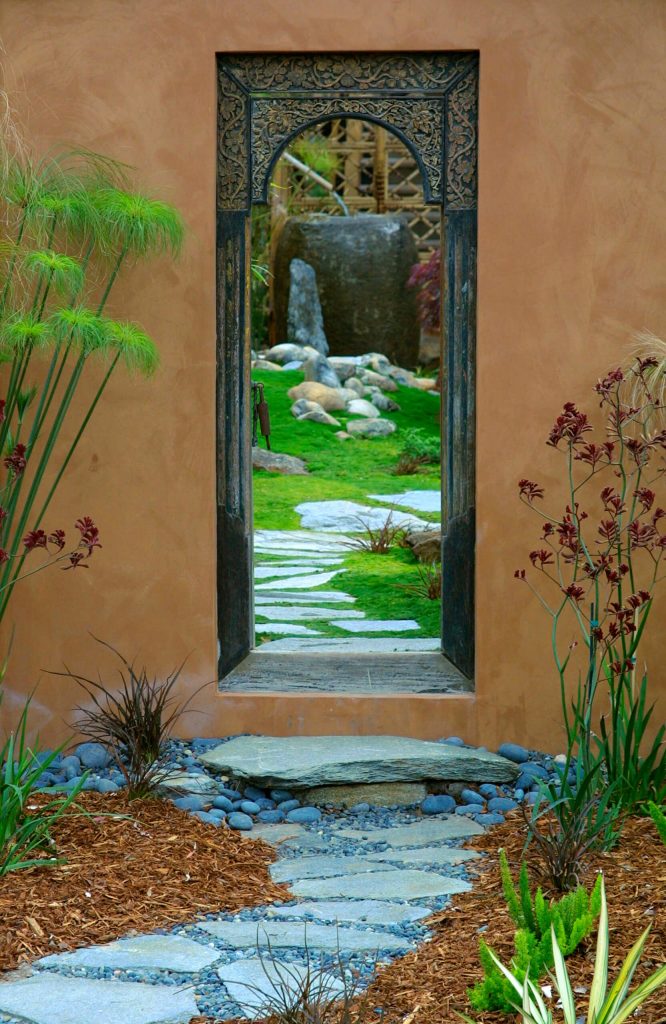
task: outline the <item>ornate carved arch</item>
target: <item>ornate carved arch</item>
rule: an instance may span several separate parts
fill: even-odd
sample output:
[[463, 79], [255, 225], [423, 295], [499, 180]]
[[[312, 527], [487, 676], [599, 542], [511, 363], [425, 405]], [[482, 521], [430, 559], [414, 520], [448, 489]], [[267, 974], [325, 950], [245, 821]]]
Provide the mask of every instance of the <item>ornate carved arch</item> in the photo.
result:
[[426, 202], [442, 207], [446, 241], [447, 392], [443, 397], [443, 486], [446, 515], [443, 545], [443, 652], [467, 677], [472, 677], [474, 646], [473, 608], [474, 570], [474, 412], [478, 54], [466, 52], [447, 53], [279, 54], [219, 55], [218, 60], [218, 359], [217, 394], [218, 614], [221, 678], [248, 654], [253, 643], [250, 431], [248, 421], [249, 357], [247, 307], [250, 206], [266, 202], [272, 167], [289, 140], [312, 124], [335, 117], [358, 117], [374, 121], [398, 135], [411, 150], [421, 169]]

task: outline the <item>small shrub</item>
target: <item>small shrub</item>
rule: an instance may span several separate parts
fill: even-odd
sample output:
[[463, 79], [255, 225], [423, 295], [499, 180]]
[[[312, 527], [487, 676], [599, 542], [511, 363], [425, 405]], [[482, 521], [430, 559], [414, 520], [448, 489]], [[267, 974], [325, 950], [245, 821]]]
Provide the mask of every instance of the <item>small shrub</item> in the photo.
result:
[[33, 808], [28, 804], [37, 780], [51, 766], [63, 749], [40, 753], [29, 748], [25, 739], [30, 700], [24, 706], [15, 734], [12, 732], [0, 750], [0, 877], [12, 871], [39, 866], [52, 866], [62, 862], [57, 856], [50, 830], [53, 825], [67, 810], [78, 795], [83, 785], [83, 777], [68, 794], [55, 796]]
[[440, 329], [441, 321], [441, 249], [437, 248], [425, 263], [418, 263], [413, 266], [406, 286], [417, 289], [417, 313], [420, 324], [427, 331], [435, 332]]
[[648, 805], [648, 810], [663, 844], [666, 845], [666, 816], [659, 806], [651, 802]]
[[[533, 978], [540, 978], [554, 963], [552, 935], [556, 936], [558, 944], [564, 955], [569, 955], [592, 930], [601, 907], [601, 875], [589, 895], [583, 886], [555, 901], [547, 902], [540, 887], [532, 899], [526, 863], [521, 864], [518, 890], [514, 886], [505, 852], [500, 850], [500, 868], [504, 895], [512, 918], [517, 927], [514, 938], [515, 955], [511, 965], [521, 983], [529, 970]], [[498, 966], [492, 951], [482, 939], [480, 945], [480, 958], [485, 978], [468, 992], [471, 1005], [479, 1012], [498, 1010], [511, 1013], [514, 999], [512, 986]]]
[[439, 464], [441, 455], [441, 447], [439, 438], [430, 435], [422, 429], [416, 428], [404, 432], [403, 446], [400, 452], [398, 461], [392, 471], [394, 475], [412, 475], [418, 472], [424, 466], [432, 464]]
[[174, 691], [184, 664], [163, 679], [149, 678], [145, 668], [138, 671], [112, 645], [97, 640], [115, 654], [121, 663], [119, 689], [115, 690], [105, 685], [100, 678], [93, 680], [69, 671], [53, 674], [75, 680], [87, 694], [92, 706], [75, 708], [81, 717], [76, 723], [77, 730], [90, 739], [102, 744], [110, 750], [127, 783], [127, 792], [130, 799], [145, 797], [155, 789], [169, 773], [166, 746], [174, 726], [181, 716], [189, 710], [190, 704], [202, 686], [184, 702], [177, 701]]
[[391, 511], [382, 525], [376, 528], [372, 527], [361, 515], [357, 518], [363, 526], [363, 533], [349, 541], [350, 546], [378, 554], [387, 554], [393, 545], [399, 543], [404, 531], [402, 525], [393, 523], [393, 511]]
[[[641, 935], [631, 948], [612, 986], [608, 992], [609, 942], [608, 914], [603, 879], [600, 892], [601, 904], [594, 972], [590, 989], [587, 1021], [591, 1024], [620, 1024], [633, 1016], [651, 994], [666, 983], [666, 965], [662, 965], [645, 980], [629, 995], [629, 988], [650, 931], [650, 925]], [[492, 961], [512, 989], [512, 1010], [520, 1013], [524, 1024], [553, 1024], [552, 1012], [546, 1006], [539, 990], [532, 980], [536, 975], [531, 968], [522, 979], [513, 971], [504, 966], [494, 954], [490, 953]], [[553, 981], [562, 1009], [565, 1024], [576, 1024], [584, 1019], [576, 1010], [573, 990], [564, 959], [554, 928], [551, 933], [555, 972]]]
[[400, 588], [419, 597], [425, 598], [429, 600], [441, 600], [442, 592], [442, 574], [441, 565], [425, 563], [417, 565], [418, 581], [410, 584], [395, 584]]

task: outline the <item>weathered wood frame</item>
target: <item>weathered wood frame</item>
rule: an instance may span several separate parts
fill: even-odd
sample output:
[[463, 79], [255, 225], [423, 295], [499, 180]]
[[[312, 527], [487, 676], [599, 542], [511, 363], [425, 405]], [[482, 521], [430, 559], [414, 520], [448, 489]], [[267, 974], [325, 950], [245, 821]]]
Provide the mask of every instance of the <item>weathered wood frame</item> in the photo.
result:
[[250, 654], [254, 640], [251, 464], [249, 295], [250, 213], [253, 204], [267, 202], [272, 169], [290, 140], [309, 126], [326, 119], [352, 116], [374, 121], [400, 137], [411, 150], [422, 172], [425, 202], [441, 207], [445, 245], [446, 349], [443, 355], [447, 370], [442, 403], [443, 575], [442, 666], [455, 667], [469, 681], [474, 673], [475, 430], [475, 352], [478, 53], [458, 52], [396, 54], [218, 55], [217, 293], [217, 543], [219, 676], [221, 681]]

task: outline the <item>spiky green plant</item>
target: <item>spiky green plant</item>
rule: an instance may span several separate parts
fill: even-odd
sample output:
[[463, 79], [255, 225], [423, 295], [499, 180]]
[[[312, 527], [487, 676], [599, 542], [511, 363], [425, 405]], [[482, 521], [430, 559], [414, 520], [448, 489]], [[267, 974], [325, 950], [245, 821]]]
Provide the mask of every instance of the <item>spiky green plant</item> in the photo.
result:
[[662, 809], [653, 802], [648, 802], [648, 810], [651, 817], [663, 844], [666, 845], [666, 815]]
[[[154, 341], [137, 325], [108, 318], [104, 312], [112, 289], [125, 263], [161, 255], [177, 256], [183, 240], [183, 225], [179, 213], [166, 203], [133, 190], [126, 166], [81, 149], [34, 162], [3, 152], [0, 187], [0, 360], [8, 364], [6, 395], [0, 411], [0, 453], [5, 456], [6, 476], [0, 483], [0, 621], [5, 612], [16, 582], [27, 574], [23, 568], [27, 553], [41, 546], [47, 555], [44, 565], [68, 557], [49, 534], [46, 546], [38, 534], [55, 492], [117, 364], [122, 361], [129, 370], [148, 376], [155, 371], [159, 359]], [[107, 365], [101, 381], [88, 396], [88, 405], [78, 422], [73, 417], [73, 398], [84, 385], [88, 365], [101, 359]], [[46, 357], [46, 366], [35, 366], [36, 357]], [[71, 566], [81, 564], [79, 554]]]

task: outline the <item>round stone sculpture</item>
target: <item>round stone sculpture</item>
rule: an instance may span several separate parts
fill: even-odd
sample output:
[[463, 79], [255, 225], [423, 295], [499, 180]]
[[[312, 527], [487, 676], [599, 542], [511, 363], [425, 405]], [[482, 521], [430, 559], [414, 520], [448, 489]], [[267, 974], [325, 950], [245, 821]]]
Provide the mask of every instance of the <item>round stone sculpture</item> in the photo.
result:
[[323, 318], [324, 330], [331, 355], [356, 355], [369, 352], [381, 352], [401, 366], [414, 367], [417, 362], [420, 335], [414, 290], [406, 287], [411, 268], [418, 260], [416, 245], [407, 223], [398, 215], [359, 214], [349, 217], [295, 217], [287, 221], [279, 237], [274, 264], [276, 340], [281, 342], [298, 340], [289, 336], [288, 315], [291, 260], [302, 259], [314, 269]]

